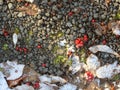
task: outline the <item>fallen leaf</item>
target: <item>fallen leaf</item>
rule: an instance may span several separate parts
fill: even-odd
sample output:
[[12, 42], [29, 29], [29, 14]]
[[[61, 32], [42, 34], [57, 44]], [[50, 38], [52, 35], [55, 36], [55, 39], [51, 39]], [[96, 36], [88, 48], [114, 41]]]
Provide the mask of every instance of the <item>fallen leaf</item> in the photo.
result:
[[96, 76], [99, 78], [104, 78], [102, 79], [106, 78], [110, 79], [113, 75], [120, 73], [120, 68], [117, 64], [117, 61], [112, 64], [110, 64], [102, 66], [96, 70]]
[[25, 75], [21, 76], [20, 78], [13, 80], [7, 80], [8, 86], [11, 88], [16, 86], [20, 84], [27, 76], [23, 76]]
[[25, 66], [23, 71], [23, 75], [27, 75], [27, 77], [22, 81], [26, 82], [30, 82], [37, 81], [40, 79], [38, 79], [39, 77], [38, 78], [39, 75], [36, 71], [31, 68], [27, 66]]
[[98, 61], [98, 57], [95, 55], [91, 54], [87, 59], [86, 63], [89, 69], [91, 69], [96, 70], [99, 66], [100, 68], [100, 62]]
[[26, 7], [27, 6], [18, 7], [17, 10], [27, 14], [30, 15], [37, 15], [39, 11], [39, 8], [34, 4], [30, 4], [30, 5]]
[[0, 90], [9, 90], [8, 84], [7, 83], [2, 72], [0, 70]]
[[116, 55], [118, 57], [120, 57], [120, 55], [108, 46], [106, 45], [96, 45], [89, 48], [89, 50], [93, 53], [97, 53], [98, 51], [103, 52], [110, 53]]
[[13, 61], [15, 62], [6, 61], [8, 62], [2, 63], [1, 62], [0, 67], [3, 68], [3, 72], [7, 80], [14, 80], [20, 77], [21, 75], [22, 77], [24, 65], [22, 64], [17, 64], [17, 62]]
[[108, 8], [108, 4], [112, 1], [110, 0], [105, 0], [105, 3]]

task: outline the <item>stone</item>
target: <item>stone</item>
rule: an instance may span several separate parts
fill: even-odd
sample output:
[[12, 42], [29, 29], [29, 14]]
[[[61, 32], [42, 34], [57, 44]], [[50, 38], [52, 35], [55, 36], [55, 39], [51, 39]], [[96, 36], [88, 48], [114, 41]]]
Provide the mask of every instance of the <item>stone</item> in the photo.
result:
[[67, 22], [66, 25], [66, 26], [71, 27], [72, 27], [72, 26], [71, 22]]
[[11, 3], [8, 4], [9, 9], [12, 9], [13, 8], [13, 4]]
[[24, 67], [23, 75], [27, 75], [27, 76], [24, 80], [24, 82], [29, 82], [38, 81], [39, 74], [34, 70], [31, 68], [27, 66]]
[[0, 0], [0, 5], [3, 5], [3, 0]]
[[81, 28], [80, 31], [81, 33], [85, 33], [85, 29], [83, 28]]
[[49, 14], [48, 12], [44, 14], [48, 17], [50, 16], [50, 13]]
[[98, 14], [96, 12], [94, 15], [94, 18], [98, 18]]
[[17, 16], [20, 17], [24, 16], [23, 15], [22, 11], [21, 13], [20, 11]]

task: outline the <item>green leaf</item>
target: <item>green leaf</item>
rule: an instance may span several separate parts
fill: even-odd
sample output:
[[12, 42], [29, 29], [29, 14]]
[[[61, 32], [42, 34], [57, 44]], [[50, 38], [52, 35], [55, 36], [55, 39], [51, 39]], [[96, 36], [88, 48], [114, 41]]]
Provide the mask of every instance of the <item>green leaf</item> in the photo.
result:
[[29, 32], [29, 36], [32, 36], [33, 35], [33, 31], [31, 29]]
[[116, 75], [111, 79], [114, 80], [116, 80], [114, 81], [120, 80], [120, 75], [118, 74]]
[[64, 35], [62, 31], [58, 31], [57, 34], [58, 39], [59, 38], [63, 36]]
[[16, 27], [14, 31], [14, 33], [19, 34], [20, 32], [19, 28]]
[[54, 62], [53, 60], [54, 64], [60, 64], [65, 62], [66, 58], [65, 57], [61, 55], [57, 55], [54, 60]]
[[2, 48], [3, 50], [7, 50], [8, 48], [8, 44], [4, 44]]
[[0, 67], [0, 71], [3, 71], [3, 68]]

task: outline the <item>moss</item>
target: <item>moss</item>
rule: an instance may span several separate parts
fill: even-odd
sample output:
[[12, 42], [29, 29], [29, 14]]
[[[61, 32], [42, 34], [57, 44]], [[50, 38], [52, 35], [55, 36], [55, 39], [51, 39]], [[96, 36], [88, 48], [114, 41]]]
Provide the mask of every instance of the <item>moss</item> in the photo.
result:
[[14, 31], [14, 33], [19, 34], [20, 32], [19, 28], [16, 27]]
[[4, 50], [8, 50], [8, 44], [4, 44], [2, 48]]
[[85, 49], [81, 49], [79, 53], [80, 55], [80, 61], [86, 63], [86, 54]]
[[120, 12], [119, 10], [115, 17], [115, 19], [120, 20]]
[[61, 55], [57, 55], [54, 60], [54, 64], [59, 64], [66, 63], [64, 62], [68, 59], [66, 57]]
[[58, 31], [57, 34], [58, 39], [59, 38], [63, 36], [64, 35], [62, 31]]
[[113, 80], [115, 81], [120, 80], [120, 74], [115, 75], [112, 79]]

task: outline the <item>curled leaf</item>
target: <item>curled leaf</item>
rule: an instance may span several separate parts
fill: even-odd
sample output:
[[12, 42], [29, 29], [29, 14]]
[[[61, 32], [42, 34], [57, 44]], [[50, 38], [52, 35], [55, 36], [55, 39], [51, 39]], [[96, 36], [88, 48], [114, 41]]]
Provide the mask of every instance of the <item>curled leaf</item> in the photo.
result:
[[0, 67], [3, 68], [3, 72], [7, 80], [14, 80], [20, 77], [21, 76], [22, 76], [24, 65], [20, 64], [17, 64], [17, 62], [13, 62], [7, 61], [6, 63], [2, 63], [1, 62]]
[[20, 84], [27, 76], [21, 76], [20, 78], [13, 80], [7, 80], [8, 86], [11, 88], [16, 86]]
[[2, 72], [0, 70], [0, 90], [9, 90], [8, 84], [7, 83]]
[[72, 61], [72, 64], [70, 68], [68, 69], [72, 71], [72, 74], [78, 73], [77, 72], [82, 70], [82, 65], [84, 64], [80, 63], [79, 56], [75, 55], [69, 59], [73, 60]]
[[98, 61], [98, 57], [92, 54], [87, 58], [87, 59], [86, 63], [89, 69], [91, 69], [95, 70], [100, 66], [100, 62]]
[[98, 51], [103, 52], [110, 53], [116, 55], [118, 57], [120, 57], [120, 55], [108, 46], [106, 45], [95, 45], [97, 46], [93, 46], [88, 49], [93, 53], [97, 53]]
[[[110, 78], [114, 75], [118, 73], [119, 73], [120, 67], [117, 66], [117, 62], [115, 62], [112, 64], [105, 65], [101, 67], [96, 70], [96, 76], [99, 78]], [[118, 68], [119, 68], [119, 69], [118, 70]]]
[[13, 40], [14, 48], [15, 48], [18, 40], [18, 36], [15, 32], [13, 35]]

